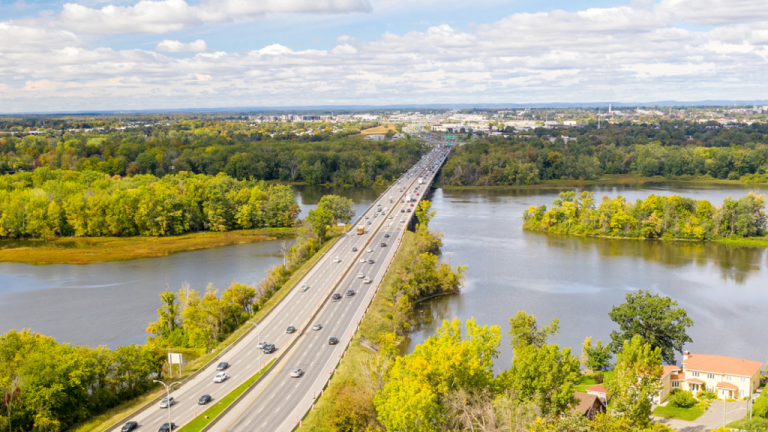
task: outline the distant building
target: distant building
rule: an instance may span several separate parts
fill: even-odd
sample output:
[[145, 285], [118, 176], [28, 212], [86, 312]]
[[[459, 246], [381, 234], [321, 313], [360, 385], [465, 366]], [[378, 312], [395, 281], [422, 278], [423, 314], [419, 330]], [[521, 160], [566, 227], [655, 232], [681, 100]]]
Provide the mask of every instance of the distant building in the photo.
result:
[[365, 136], [366, 141], [367, 140], [380, 141], [382, 141], [386, 139], [386, 135], [380, 134], [372, 134], [370, 135]]

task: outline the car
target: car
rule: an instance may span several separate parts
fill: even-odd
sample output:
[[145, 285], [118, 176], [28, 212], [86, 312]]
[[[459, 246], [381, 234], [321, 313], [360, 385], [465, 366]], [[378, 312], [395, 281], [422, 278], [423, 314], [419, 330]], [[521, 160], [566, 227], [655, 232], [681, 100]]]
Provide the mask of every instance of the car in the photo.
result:
[[369, 215], [368, 217], [366, 214], [365, 219], [369, 219]]
[[358, 248], [356, 247], [352, 247], [352, 252], [357, 252], [358, 250]]
[[368, 248], [367, 251], [368, 253], [372, 253], [373, 252], [372, 248]]
[[304, 283], [300, 289], [302, 292], [306, 292], [310, 287], [307, 285], [305, 284]]
[[286, 329], [286, 333], [291, 334], [296, 332], [296, 328], [294, 326], [290, 326]]
[[357, 276], [357, 278], [363, 278], [366, 276], [361, 272], [359, 272]]
[[270, 354], [275, 352], [276, 350], [276, 348], [274, 344], [267, 344], [263, 349], [263, 353], [266, 354]]
[[406, 211], [403, 209], [401, 209], [400, 212], [403, 213]]
[[205, 405], [212, 400], [211, 396], [207, 394], [204, 394], [204, 395], [200, 397], [198, 401], [198, 405]]
[[390, 220], [394, 218], [390, 215], [390, 216], [387, 217], [387, 219], [391, 219]]
[[298, 378], [302, 376], [303, 375], [303, 371], [299, 368], [297, 368], [292, 370], [290, 376], [293, 378]]
[[134, 421], [130, 421], [123, 425], [122, 429], [121, 427], [121, 432], [129, 432], [138, 427], [138, 423]]
[[313, 325], [313, 331], [318, 331], [322, 329], [322, 325], [318, 323], [317, 323]]
[[340, 257], [337, 256], [333, 258], [333, 262], [336, 263], [340, 263], [341, 261]]
[[351, 297], [355, 295], [355, 291], [350, 289], [350, 291], [349, 289], [346, 293], [346, 295], [349, 297]]
[[372, 259], [368, 259], [367, 262], [369, 264], [373, 264], [376, 262]]
[[159, 405], [160, 408], [167, 408], [175, 404], [175, 401], [173, 396], [169, 396], [171, 397], [166, 397], [162, 399]]
[[337, 293], [334, 293], [331, 298], [333, 302], [334, 301], [337, 301], [341, 299], [342, 298], [341, 294]]
[[412, 203], [411, 202], [410, 207], [414, 207], [414, 204]]
[[263, 341], [258, 343], [258, 349], [263, 349], [267, 344], [267, 342]]
[[369, 221], [371, 220], [367, 221], [367, 225], [371, 225], [371, 221]]
[[381, 247], [385, 247], [388, 245], [384, 242], [382, 242], [381, 245]]
[[229, 367], [229, 364], [226, 362], [220, 362], [217, 366], [216, 370], [220, 371], [225, 370]]
[[406, 210], [409, 214], [411, 211], [411, 209], [409, 208]]
[[373, 281], [368, 277], [367, 277], [363, 279], [363, 283], [365, 284], [369, 284]]
[[368, 261], [364, 258], [361, 258], [359, 262], [360, 263], [365, 263]]
[[417, 196], [420, 196], [420, 193], [416, 193]]
[[384, 236], [384, 238], [389, 238], [390, 236], [390, 234], [389, 233], [385, 233]]
[[158, 432], [170, 432], [176, 429], [176, 427], [175, 423], [165, 423], [159, 428]]
[[220, 383], [224, 382], [228, 378], [226, 372], [219, 372], [214, 378], [213, 382], [216, 383]]
[[329, 340], [329, 345], [337, 345], [339, 342], [339, 340], [335, 337], [330, 337]]
[[403, 219], [401, 219], [400, 223], [404, 223], [406, 221]]

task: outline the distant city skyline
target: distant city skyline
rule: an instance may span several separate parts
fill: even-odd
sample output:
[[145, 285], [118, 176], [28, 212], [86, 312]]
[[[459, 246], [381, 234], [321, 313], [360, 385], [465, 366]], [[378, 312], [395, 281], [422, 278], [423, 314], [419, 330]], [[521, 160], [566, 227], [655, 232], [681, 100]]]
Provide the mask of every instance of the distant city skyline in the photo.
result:
[[82, 111], [308, 107], [469, 105], [486, 106], [624, 103], [641, 105], [661, 100], [687, 104], [709, 101], [763, 103], [768, 99], [768, 9], [761, 0], [531, 1], [482, 0], [473, 2], [418, 0], [271, 0], [267, 1], [203, 0], [197, 3], [180, 0], [76, 0], [72, 1], [0, 1], [0, 113]]

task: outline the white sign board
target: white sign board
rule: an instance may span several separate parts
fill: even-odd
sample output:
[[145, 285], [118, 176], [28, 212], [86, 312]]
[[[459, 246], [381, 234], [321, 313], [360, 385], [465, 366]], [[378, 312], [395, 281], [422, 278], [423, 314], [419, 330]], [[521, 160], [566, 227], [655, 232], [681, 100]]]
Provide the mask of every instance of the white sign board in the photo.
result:
[[168, 356], [168, 360], [170, 364], [177, 364], [181, 365], [183, 362], [182, 358], [182, 354], [178, 353], [169, 353]]

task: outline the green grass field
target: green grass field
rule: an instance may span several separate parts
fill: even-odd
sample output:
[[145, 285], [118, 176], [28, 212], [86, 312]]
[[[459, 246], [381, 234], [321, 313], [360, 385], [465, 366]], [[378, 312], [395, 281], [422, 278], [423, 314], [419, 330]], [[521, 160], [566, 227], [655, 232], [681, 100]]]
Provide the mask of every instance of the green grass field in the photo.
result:
[[[581, 392], [585, 392], [590, 387], [597, 384], [594, 377], [594, 374], [587, 374], [581, 376], [579, 381], [574, 388], [575, 391]], [[613, 375], [613, 371], [606, 371], [602, 373], [604, 377], [604, 381], [602, 385], [604, 386], [607, 379]]]
[[705, 413], [704, 411], [696, 407], [690, 408], [682, 408], [674, 407], [669, 404], [665, 406], [660, 406], [653, 410], [653, 415], [660, 417], [690, 421], [695, 420]]

